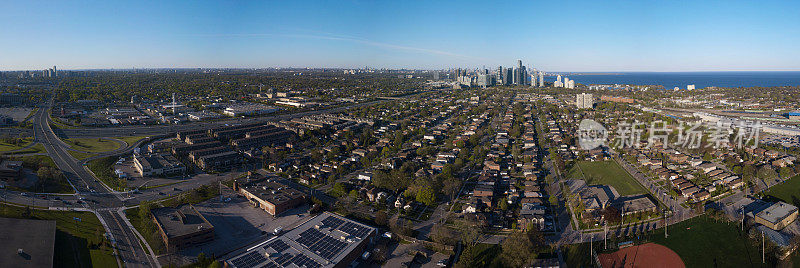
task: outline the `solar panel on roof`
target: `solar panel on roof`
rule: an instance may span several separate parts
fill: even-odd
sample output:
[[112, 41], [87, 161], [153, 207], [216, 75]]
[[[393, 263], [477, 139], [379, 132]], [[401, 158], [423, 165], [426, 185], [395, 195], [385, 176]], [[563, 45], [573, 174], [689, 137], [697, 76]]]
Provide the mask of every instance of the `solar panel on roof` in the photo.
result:
[[350, 222], [348, 222], [338, 228], [341, 231], [347, 234], [358, 237], [359, 239], [363, 238], [369, 233], [370, 229], [362, 226], [356, 223]]
[[321, 266], [321, 265], [312, 259], [302, 254], [297, 254], [291, 261], [291, 263], [293, 263], [299, 267], [316, 268], [322, 267]]
[[235, 267], [240, 268], [251, 268], [260, 265], [268, 260], [257, 251], [253, 251], [238, 258], [231, 260], [231, 262]]
[[337, 239], [326, 235], [315, 229], [308, 229], [298, 235], [301, 236], [296, 241], [313, 252], [328, 260], [330, 260], [345, 248], [347, 247], [347, 243], [340, 241]]
[[289, 244], [288, 246], [284, 241], [280, 240], [276, 240], [264, 247], [264, 249], [271, 248], [273, 248], [276, 252], [280, 253], [284, 251], [289, 248]]
[[328, 216], [328, 217], [322, 220], [321, 223], [325, 226], [335, 229], [339, 226], [344, 223], [344, 220], [338, 218], [333, 216]]
[[281, 254], [281, 255], [273, 260], [276, 263], [282, 266], [286, 266], [285, 263], [287, 263], [291, 258], [292, 260], [293, 255], [289, 254]]

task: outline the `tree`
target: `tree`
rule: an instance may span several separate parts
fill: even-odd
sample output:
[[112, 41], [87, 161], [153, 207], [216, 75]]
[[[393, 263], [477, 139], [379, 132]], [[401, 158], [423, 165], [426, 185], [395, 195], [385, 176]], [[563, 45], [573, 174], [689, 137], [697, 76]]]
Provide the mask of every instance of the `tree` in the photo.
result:
[[765, 165], [758, 169], [758, 177], [759, 177], [763, 179], [772, 179], [777, 178], [777, 173], [771, 166]]
[[612, 206], [608, 207], [602, 211], [603, 218], [610, 224], [616, 224], [621, 222], [621, 214], [619, 210]]
[[505, 197], [498, 201], [498, 208], [503, 211], [505, 211], [509, 209], [509, 206], [508, 199]]
[[357, 190], [354, 189], [349, 192], [349, 197], [354, 200], [357, 200], [359, 196], [359, 194]]
[[521, 231], [514, 231], [502, 244], [502, 249], [501, 258], [506, 266], [511, 267], [523, 267], [531, 261], [536, 255], [534, 243], [527, 234]]
[[461, 181], [455, 178], [450, 178], [443, 181], [443, 185], [442, 189], [443, 193], [450, 197], [452, 199], [454, 199], [456, 194], [457, 194], [461, 186]]
[[430, 187], [425, 187], [417, 192], [416, 199], [417, 201], [422, 203], [428, 206], [434, 205], [436, 200], [435, 194], [432, 188]]
[[793, 171], [791, 168], [787, 167], [782, 167], [781, 169], [780, 167], [779, 173], [782, 178], [787, 179], [792, 176], [793, 172]]
[[339, 182], [338, 182], [336, 183], [335, 183], [330, 192], [331, 195], [335, 197], [339, 197], [344, 195], [346, 192], [345, 188], [343, 184]]
[[377, 212], [376, 211], [375, 219], [375, 223], [380, 226], [386, 226], [388, 223], [388, 216], [385, 211], [381, 210]]

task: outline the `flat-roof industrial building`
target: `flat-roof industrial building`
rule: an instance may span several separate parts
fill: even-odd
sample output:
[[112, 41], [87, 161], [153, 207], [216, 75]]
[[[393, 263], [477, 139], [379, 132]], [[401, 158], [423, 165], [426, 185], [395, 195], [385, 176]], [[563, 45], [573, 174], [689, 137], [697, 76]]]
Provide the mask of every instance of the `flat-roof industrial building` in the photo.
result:
[[264, 210], [273, 216], [278, 215], [286, 211], [305, 203], [306, 197], [301, 191], [292, 188], [285, 183], [279, 178], [268, 177], [250, 181], [240, 185], [238, 181], [234, 181], [234, 189], [246, 198], [251, 204]]
[[797, 207], [784, 202], [778, 202], [767, 206], [763, 206], [747, 213], [757, 223], [774, 230], [781, 230], [797, 219], [798, 213], [798, 209]]
[[323, 267], [346, 267], [360, 256], [372, 242], [377, 229], [329, 212], [324, 212], [283, 235], [272, 238], [248, 248], [243, 252], [238, 253], [225, 261], [225, 266], [232, 268], [292, 267], [318, 268]]
[[5, 218], [0, 218], [0, 242], [0, 266], [5, 267], [53, 267], [54, 255], [54, 248], [56, 229], [56, 221], [36, 220]]
[[168, 207], [158, 208], [151, 210], [153, 219], [157, 226], [159, 232], [167, 248], [181, 249], [190, 248], [213, 240], [214, 236], [214, 226], [207, 220], [191, 205], [185, 205], [177, 208]]

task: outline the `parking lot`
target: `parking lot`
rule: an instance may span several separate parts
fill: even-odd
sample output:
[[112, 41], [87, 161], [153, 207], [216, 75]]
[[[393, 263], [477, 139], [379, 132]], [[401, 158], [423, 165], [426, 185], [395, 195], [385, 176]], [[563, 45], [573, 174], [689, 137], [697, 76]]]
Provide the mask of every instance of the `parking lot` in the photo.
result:
[[25, 108], [17, 107], [9, 108], [5, 107], [7, 108], [0, 108], [0, 115], [6, 116], [11, 118], [16, 122], [20, 122], [24, 120], [30, 114], [33, 109], [29, 108]]
[[288, 211], [275, 218], [263, 210], [254, 207], [244, 198], [231, 192], [227, 187], [228, 192], [220, 198], [214, 198], [194, 206], [214, 227], [215, 239], [211, 242], [195, 248], [184, 250], [180, 254], [188, 258], [196, 257], [201, 251], [208, 255], [221, 256], [239, 248], [272, 236], [275, 228], [282, 227], [284, 232], [290, 230], [309, 218], [308, 210], [309, 206], [305, 205]]

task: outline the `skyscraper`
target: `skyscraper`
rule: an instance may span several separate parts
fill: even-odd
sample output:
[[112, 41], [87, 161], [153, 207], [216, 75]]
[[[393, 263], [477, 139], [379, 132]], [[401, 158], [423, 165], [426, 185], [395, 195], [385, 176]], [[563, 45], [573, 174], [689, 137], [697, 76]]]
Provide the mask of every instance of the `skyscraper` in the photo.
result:
[[506, 68], [505, 71], [504, 85], [512, 85], [513, 83], [513, 67], [509, 68]]
[[503, 79], [504, 72], [503, 71], [503, 67], [501, 66], [499, 66], [497, 70], [496, 77], [496, 82], [499, 84], [504, 84]]
[[539, 72], [538, 74], [539, 78], [539, 87], [544, 87], [544, 73], [540, 71]]

